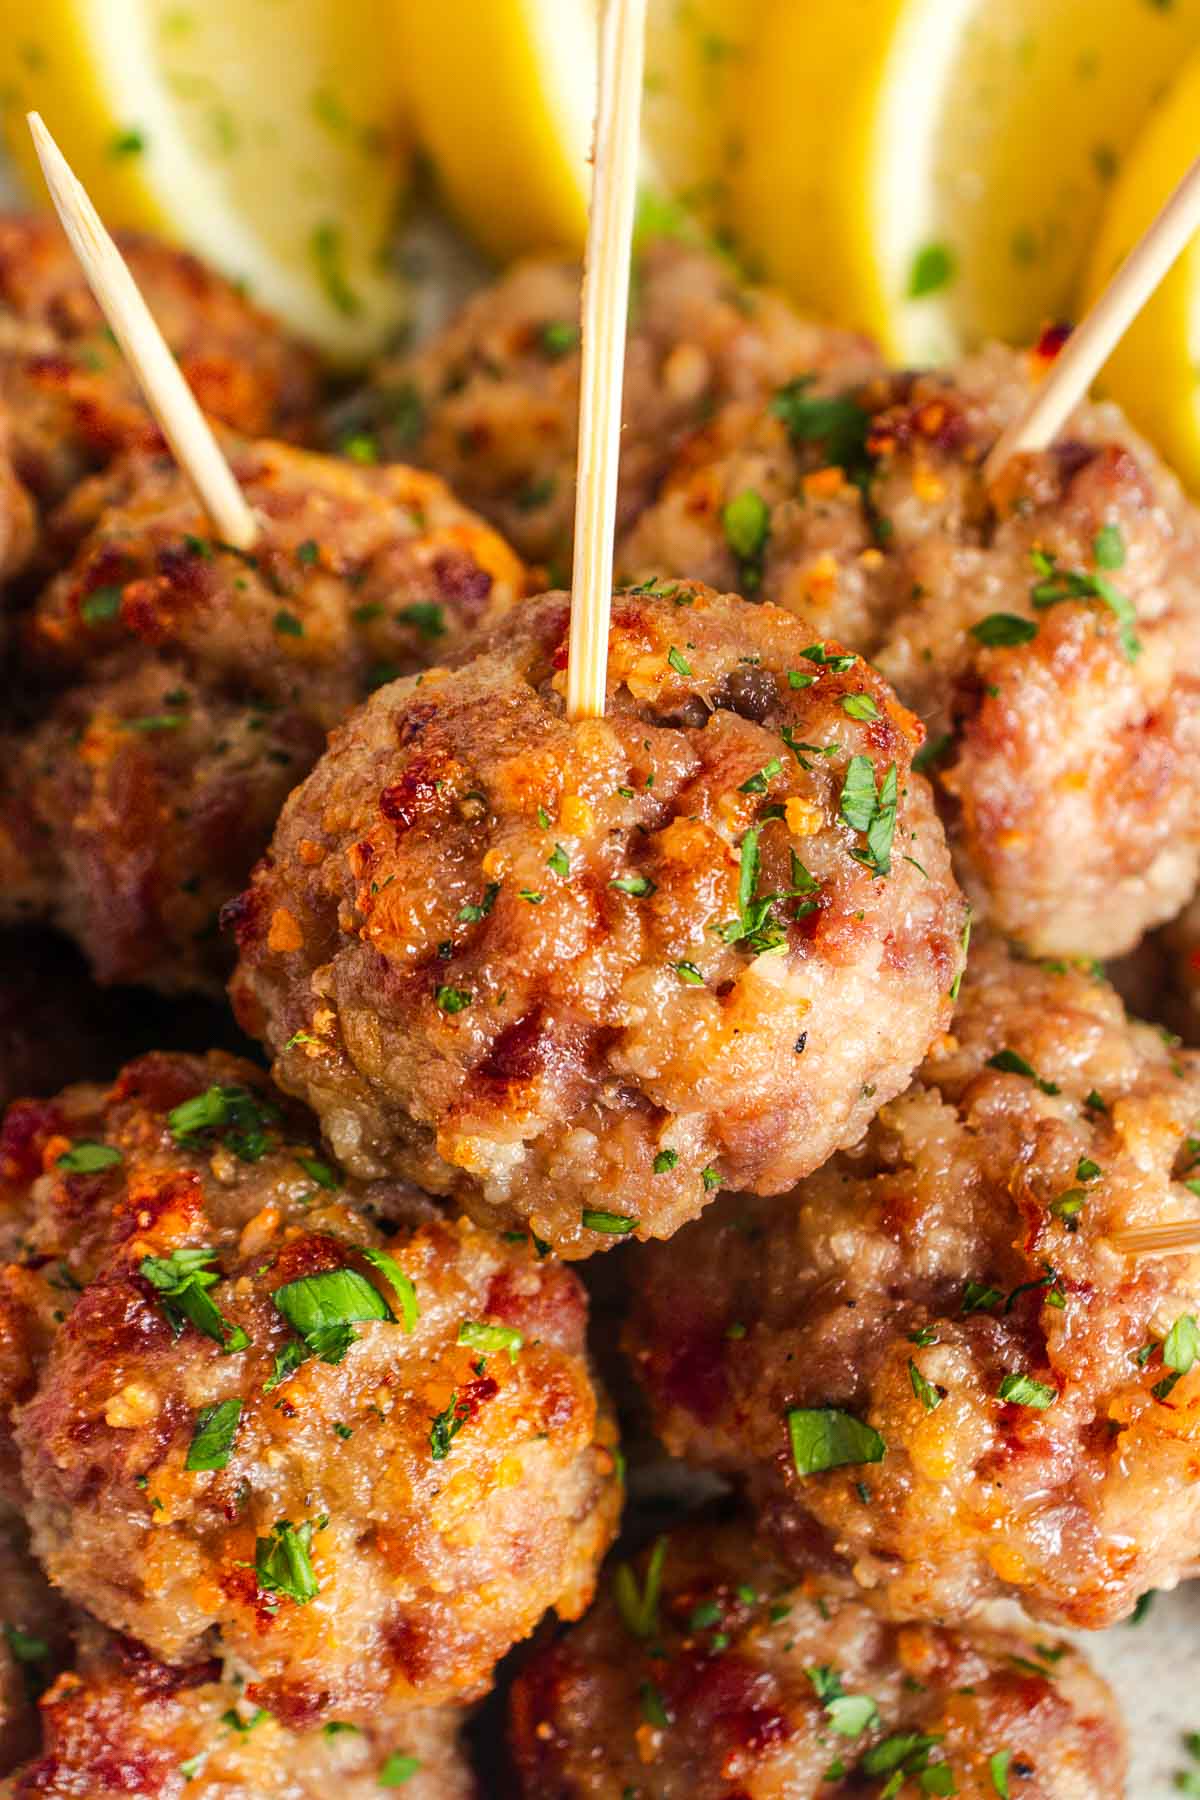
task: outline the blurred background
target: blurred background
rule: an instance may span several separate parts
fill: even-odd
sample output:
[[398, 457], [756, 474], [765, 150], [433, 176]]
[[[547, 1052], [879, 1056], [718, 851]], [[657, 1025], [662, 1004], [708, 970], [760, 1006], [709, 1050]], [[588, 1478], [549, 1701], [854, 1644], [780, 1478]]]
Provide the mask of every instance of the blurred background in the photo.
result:
[[[812, 309], [869, 330], [902, 362], [942, 360], [988, 336], [1027, 342], [1048, 322], [1079, 315], [1195, 153], [1200, 109], [1200, 0], [684, 0], [652, 0], [645, 111], [643, 228], [706, 236]], [[420, 320], [453, 268], [414, 225], [435, 194], [468, 243], [490, 260], [583, 243], [595, 60], [594, 0], [173, 0], [0, 0], [0, 100], [11, 159], [37, 193], [22, 114], [38, 106], [110, 222], [148, 226], [197, 249], [336, 356], [354, 364]], [[1192, 250], [1123, 345], [1103, 381], [1192, 485], [1200, 489], [1200, 250]]]

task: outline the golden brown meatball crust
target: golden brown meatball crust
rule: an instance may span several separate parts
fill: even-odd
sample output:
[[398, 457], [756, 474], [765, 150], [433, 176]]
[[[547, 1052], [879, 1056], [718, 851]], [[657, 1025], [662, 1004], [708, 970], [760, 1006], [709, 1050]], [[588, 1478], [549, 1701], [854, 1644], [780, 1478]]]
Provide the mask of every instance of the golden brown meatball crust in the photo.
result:
[[982, 458], [1047, 368], [1047, 358], [992, 348], [950, 373], [872, 382], [830, 406], [805, 391], [785, 390], [764, 413], [729, 412], [686, 449], [662, 496], [635, 527], [618, 561], [631, 575], [679, 573], [734, 586], [741, 565], [726, 525], [728, 504], [756, 495], [762, 510], [754, 572], [759, 591], [870, 657], [925, 722], [961, 878], [973, 899], [1002, 929], [1044, 954], [1119, 955], [1184, 903], [1200, 872], [1200, 827], [1192, 800], [1200, 771], [1200, 523], [1171, 474], [1112, 406], [1081, 406], [1051, 452], [1016, 459], [990, 491], [981, 477]]
[[376, 1715], [366, 1726], [293, 1733], [268, 1711], [245, 1700], [241, 1683], [225, 1678], [217, 1661], [175, 1668], [157, 1662], [138, 1644], [85, 1627], [77, 1667], [61, 1677], [42, 1702], [43, 1752], [18, 1772], [10, 1791], [15, 1800], [183, 1800], [331, 1800], [376, 1800], [386, 1788], [401, 1787], [406, 1800], [474, 1800], [478, 1790], [457, 1742], [461, 1714], [453, 1707], [405, 1712], [390, 1719]]
[[[585, 1256], [626, 1236], [667, 1237], [725, 1182], [775, 1192], [859, 1134], [882, 1100], [898, 1091], [949, 1012], [964, 915], [924, 780], [909, 773], [920, 730], [862, 661], [810, 641], [789, 614], [681, 584], [662, 592], [619, 593], [614, 603], [605, 718], [570, 725], [563, 716], [567, 596], [545, 595], [458, 667], [392, 685], [346, 723], [309, 781], [291, 797], [252, 887], [230, 910], [242, 952], [233, 992], [243, 1026], [269, 1043], [283, 1087], [308, 1096], [345, 1164], [365, 1176], [390, 1167], [469, 1206], [480, 1219], [523, 1224], [565, 1256]], [[888, 815], [867, 839], [856, 791]]]
[[963, 1800], [993, 1800], [1007, 1791], [1028, 1800], [1119, 1800], [1124, 1793], [1125, 1740], [1113, 1695], [1068, 1646], [1037, 1642], [1012, 1629], [949, 1630], [930, 1623], [888, 1625], [842, 1583], [818, 1574], [798, 1580], [742, 1526], [678, 1528], [624, 1569], [588, 1616], [538, 1655], [517, 1681], [511, 1700], [511, 1739], [523, 1800], [816, 1800], [886, 1791], [899, 1771], [903, 1792], [956, 1793]]
[[262, 523], [262, 541], [250, 557], [214, 541], [189, 485], [167, 459], [134, 458], [78, 488], [65, 509], [80, 545], [71, 564], [44, 589], [25, 632], [31, 666], [45, 679], [67, 682], [32, 728], [5, 747], [0, 783], [0, 905], [10, 919], [52, 918], [83, 947], [100, 981], [144, 981], [169, 990], [219, 986], [228, 960], [215, 930], [217, 910], [243, 885], [288, 793], [316, 761], [328, 730], [376, 684], [420, 668], [503, 616], [524, 589], [524, 570], [497, 535], [459, 505], [436, 477], [398, 467], [371, 469], [267, 442], [233, 447], [233, 470]]
[[[377, 434], [384, 453], [431, 466], [502, 530], [525, 556], [565, 569], [570, 557], [578, 425], [580, 273], [572, 263], [541, 260], [519, 263], [468, 303], [448, 327], [413, 355], [381, 365], [354, 415]], [[620, 503], [622, 524], [629, 524], [649, 501], [677, 443], [720, 403], [735, 398], [756, 399], [800, 372], [839, 371], [844, 381], [859, 378], [877, 365], [877, 355], [867, 338], [802, 319], [779, 295], [740, 284], [725, 261], [663, 241], [644, 251], [636, 266], [626, 357]]]
[[[158, 448], [163, 442], [56, 221], [40, 215], [0, 215], [0, 395], [11, 419], [13, 456], [17, 474], [45, 508], [62, 498], [84, 475], [128, 448]], [[117, 239], [132, 273], [204, 410], [243, 433], [294, 436], [306, 429], [317, 398], [316, 360], [230, 284], [190, 255], [138, 234], [124, 233]]]
[[[463, 1222], [448, 1222], [393, 1183], [348, 1188], [316, 1148], [312, 1121], [273, 1094], [257, 1070], [232, 1058], [159, 1055], [129, 1065], [112, 1090], [71, 1089], [38, 1116], [23, 1108], [10, 1144], [16, 1166], [41, 1168], [26, 1188], [22, 1262], [6, 1271], [2, 1326], [25, 1347], [26, 1375], [10, 1381], [29, 1517], [39, 1555], [56, 1586], [173, 1665], [220, 1653], [255, 1671], [247, 1694], [297, 1730], [337, 1717], [368, 1724], [382, 1705], [424, 1706], [485, 1691], [497, 1659], [553, 1605], [570, 1618], [586, 1605], [620, 1505], [612, 1429], [591, 1385], [584, 1343], [586, 1300], [573, 1273]], [[55, 1282], [58, 1319], [47, 1324], [44, 1292]]]
[[1012, 1594], [1037, 1616], [1094, 1629], [1124, 1617], [1147, 1588], [1171, 1586], [1200, 1567], [1196, 1432], [1200, 1393], [1200, 1256], [1183, 1254], [1135, 1262], [1107, 1242], [1118, 1229], [1200, 1217], [1200, 1201], [1189, 1187], [1200, 1144], [1191, 1134], [1200, 1104], [1200, 1061], [1127, 1018], [1108, 984], [1077, 969], [1018, 961], [995, 943], [973, 952], [954, 1023], [906, 1094], [883, 1110], [861, 1145], [834, 1159], [781, 1204], [730, 1196], [684, 1236], [670, 1260], [656, 1251], [641, 1258], [626, 1341], [671, 1451], [739, 1475], [793, 1557], [833, 1553], [899, 1617], [961, 1617], [989, 1596]]

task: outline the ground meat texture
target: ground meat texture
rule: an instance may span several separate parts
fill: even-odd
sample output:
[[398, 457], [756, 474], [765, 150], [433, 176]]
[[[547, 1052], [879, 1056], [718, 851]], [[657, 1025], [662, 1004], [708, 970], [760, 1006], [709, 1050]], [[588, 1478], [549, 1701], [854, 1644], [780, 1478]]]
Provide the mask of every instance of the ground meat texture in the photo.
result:
[[[44, 508], [60, 500], [77, 481], [127, 448], [159, 447], [161, 438], [57, 223], [42, 215], [0, 216], [0, 402], [9, 416], [15, 472]], [[201, 406], [214, 417], [245, 433], [293, 436], [306, 431], [316, 401], [316, 360], [225, 280], [185, 253], [132, 233], [117, 239], [135, 278]]]
[[[543, 260], [520, 263], [469, 302], [448, 328], [414, 354], [379, 367], [370, 390], [352, 408], [352, 429], [374, 433], [384, 454], [421, 462], [444, 476], [527, 556], [565, 571], [570, 559], [578, 424], [580, 275], [574, 264]], [[663, 241], [646, 250], [636, 267], [626, 361], [620, 502], [622, 523], [629, 523], [650, 500], [680, 438], [703, 422], [716, 404], [735, 398], [758, 399], [789, 377], [835, 369], [852, 380], [876, 365], [876, 354], [866, 338], [801, 319], [779, 296], [740, 284], [725, 261]]]
[[242, 887], [268, 839], [284, 798], [316, 761], [328, 730], [376, 684], [421, 667], [504, 615], [524, 588], [524, 570], [505, 544], [429, 475], [401, 468], [365, 468], [266, 442], [236, 449], [234, 471], [263, 525], [261, 545], [248, 557], [214, 541], [187, 482], [167, 459], [134, 458], [77, 489], [68, 505], [77, 554], [41, 595], [25, 631], [29, 669], [58, 686], [31, 727], [14, 734], [0, 760], [0, 908], [9, 920], [52, 919], [81, 945], [101, 982], [143, 981], [170, 991], [222, 986], [228, 955], [215, 930], [218, 908]]
[[[591, 1381], [584, 1342], [587, 1302], [573, 1273], [462, 1221], [449, 1222], [393, 1182], [349, 1187], [315, 1146], [313, 1122], [267, 1089], [259, 1072], [231, 1059], [155, 1056], [129, 1066], [112, 1090], [67, 1091], [54, 1119], [18, 1122], [16, 1155], [45, 1169], [29, 1184], [22, 1264], [6, 1272], [10, 1320], [21, 1278], [60, 1286], [57, 1328], [49, 1338], [28, 1297], [30, 1377], [11, 1399], [34, 1548], [57, 1587], [176, 1667], [209, 1655], [232, 1656], [255, 1674], [246, 1695], [297, 1731], [334, 1719], [371, 1724], [382, 1707], [418, 1707], [481, 1694], [499, 1658], [552, 1607], [572, 1618], [586, 1605], [621, 1502], [612, 1425]], [[176, 1305], [164, 1284], [164, 1264], [200, 1248], [216, 1282]]]
[[[899, 1089], [948, 1014], [964, 916], [924, 780], [909, 773], [920, 730], [864, 663], [810, 642], [790, 614], [679, 585], [661, 593], [619, 593], [614, 603], [605, 719], [564, 721], [566, 595], [545, 595], [458, 667], [385, 688], [340, 731], [309, 781], [291, 797], [252, 888], [230, 909], [242, 952], [233, 992], [243, 1026], [270, 1045], [282, 1086], [310, 1098], [338, 1155], [361, 1175], [392, 1168], [496, 1223], [525, 1225], [564, 1256], [584, 1256], [629, 1236], [667, 1237], [725, 1181], [774, 1193], [861, 1133], [877, 1106]], [[895, 831], [845, 822], [846, 786], [865, 787], [886, 812], [895, 786]]]
[[38, 1742], [36, 1700], [69, 1653], [68, 1613], [29, 1555], [27, 1533], [17, 1514], [0, 1507], [0, 1778], [33, 1752]]
[[388, 1788], [401, 1788], [406, 1800], [476, 1800], [477, 1789], [458, 1742], [461, 1713], [455, 1707], [409, 1711], [390, 1717], [377, 1715], [365, 1726], [295, 1732], [246, 1698], [241, 1683], [223, 1678], [219, 1663], [203, 1662], [177, 1669], [157, 1662], [137, 1644], [85, 1627], [77, 1668], [61, 1677], [42, 1702], [45, 1743], [41, 1753], [18, 1772], [10, 1791], [14, 1800], [129, 1800], [300, 1800], [375, 1800]]
[[750, 574], [756, 590], [870, 656], [929, 730], [929, 755], [965, 887], [1000, 928], [1044, 954], [1120, 955], [1185, 902], [1200, 871], [1200, 827], [1192, 800], [1200, 766], [1200, 525], [1173, 477], [1112, 406], [1082, 406], [1050, 452], [1014, 460], [990, 491], [982, 481], [981, 460], [1048, 365], [1040, 350], [1027, 357], [993, 347], [952, 374], [877, 380], [827, 406], [804, 391], [783, 390], [763, 412], [729, 412], [686, 448], [661, 497], [627, 538], [618, 562], [630, 576], [681, 574], [733, 586], [741, 565], [729, 504], [758, 496], [761, 548]]
[[779, 1206], [731, 1196], [686, 1234], [670, 1260], [655, 1251], [634, 1268], [637, 1296], [625, 1338], [671, 1450], [743, 1479], [778, 1540], [796, 1561], [831, 1552], [898, 1617], [961, 1617], [992, 1595], [1015, 1595], [1032, 1614], [1080, 1627], [1101, 1628], [1129, 1614], [1142, 1592], [1195, 1574], [1200, 1563], [1196, 1438], [1200, 1256], [1181, 1254], [1134, 1262], [1107, 1241], [1119, 1229], [1200, 1218], [1195, 1180], [1200, 1061], [1127, 1018], [1108, 984], [1082, 970], [1018, 961], [994, 943], [974, 952], [951, 1033], [934, 1049], [908, 1093], [884, 1109], [860, 1146], [834, 1159]]
[[522, 1800], [838, 1800], [841, 1795], [879, 1794], [898, 1770], [904, 1792], [954, 1793], [964, 1800], [992, 1800], [1007, 1791], [1026, 1800], [1118, 1800], [1124, 1793], [1125, 1737], [1113, 1697], [1099, 1677], [1065, 1644], [1034, 1642], [1018, 1630], [889, 1624], [828, 1574], [796, 1579], [743, 1525], [678, 1527], [616, 1575], [618, 1581], [585, 1619], [536, 1656], [515, 1685], [511, 1701], [511, 1738]]

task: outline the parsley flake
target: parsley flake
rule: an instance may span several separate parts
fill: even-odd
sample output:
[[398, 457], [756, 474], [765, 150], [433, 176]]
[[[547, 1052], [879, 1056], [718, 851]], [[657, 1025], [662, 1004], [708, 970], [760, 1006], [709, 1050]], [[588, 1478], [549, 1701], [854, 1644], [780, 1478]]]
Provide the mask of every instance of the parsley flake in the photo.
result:
[[886, 1451], [884, 1440], [870, 1425], [836, 1407], [791, 1409], [785, 1415], [796, 1473], [806, 1477], [832, 1468], [882, 1461]]

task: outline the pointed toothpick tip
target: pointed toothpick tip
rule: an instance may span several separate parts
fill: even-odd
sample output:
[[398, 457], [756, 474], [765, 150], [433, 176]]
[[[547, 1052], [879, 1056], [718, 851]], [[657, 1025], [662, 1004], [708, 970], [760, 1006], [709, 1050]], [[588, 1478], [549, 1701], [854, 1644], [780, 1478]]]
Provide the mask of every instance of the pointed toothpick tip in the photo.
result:
[[30, 111], [26, 119], [53, 204], [89, 286], [139, 384], [148, 407], [221, 539], [239, 549], [250, 550], [258, 538], [258, 525], [210, 425], [186, 381], [118, 249], [40, 115]]
[[1136, 316], [1149, 301], [1200, 227], [1200, 157], [1197, 158], [1077, 329], [1071, 335], [1051, 369], [1018, 418], [1005, 429], [984, 464], [984, 482], [992, 484], [1013, 456], [1047, 449], [1086, 394]]
[[581, 379], [577, 494], [566, 708], [570, 720], [604, 716], [620, 453], [620, 438], [630, 274], [639, 167], [640, 124], [647, 0], [608, 0], [601, 25], [598, 99], [587, 251], [583, 289]]

